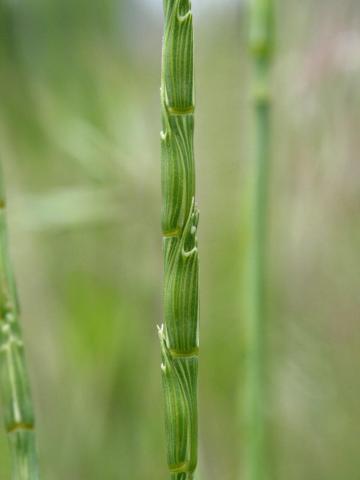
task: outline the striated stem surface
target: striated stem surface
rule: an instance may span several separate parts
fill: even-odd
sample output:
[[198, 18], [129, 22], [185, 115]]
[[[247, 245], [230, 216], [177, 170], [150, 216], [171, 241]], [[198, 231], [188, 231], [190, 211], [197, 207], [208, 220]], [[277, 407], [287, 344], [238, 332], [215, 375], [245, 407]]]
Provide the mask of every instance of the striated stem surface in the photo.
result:
[[163, 203], [162, 210], [162, 221], [164, 264], [164, 324], [159, 330], [162, 355], [162, 374], [165, 403], [165, 420], [168, 464], [171, 480], [192, 480], [197, 464], [197, 394], [198, 354], [198, 318], [199, 314], [197, 229], [199, 216], [195, 201], [195, 175], [193, 145], [194, 125], [193, 40], [193, 28], [191, 6], [189, 0], [164, 0], [164, 27], [161, 92], [162, 114], [161, 150], [162, 190]]

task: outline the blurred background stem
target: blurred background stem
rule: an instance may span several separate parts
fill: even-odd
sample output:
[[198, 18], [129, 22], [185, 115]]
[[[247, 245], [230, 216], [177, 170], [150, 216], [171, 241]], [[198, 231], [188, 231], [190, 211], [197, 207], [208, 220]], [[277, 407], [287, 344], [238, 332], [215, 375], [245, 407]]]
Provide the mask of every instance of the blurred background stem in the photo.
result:
[[254, 130], [253, 137], [254, 142], [251, 175], [251, 193], [249, 263], [248, 281], [249, 287], [247, 330], [246, 387], [247, 456], [246, 460], [247, 480], [266, 480], [266, 463], [265, 459], [266, 445], [266, 421], [265, 416], [266, 394], [266, 362], [265, 357], [266, 303], [266, 265], [268, 186], [270, 151], [270, 107], [269, 80], [270, 58], [272, 47], [272, 7], [271, 0], [252, 0], [251, 9], [250, 44], [253, 66], [253, 89], [252, 93]]

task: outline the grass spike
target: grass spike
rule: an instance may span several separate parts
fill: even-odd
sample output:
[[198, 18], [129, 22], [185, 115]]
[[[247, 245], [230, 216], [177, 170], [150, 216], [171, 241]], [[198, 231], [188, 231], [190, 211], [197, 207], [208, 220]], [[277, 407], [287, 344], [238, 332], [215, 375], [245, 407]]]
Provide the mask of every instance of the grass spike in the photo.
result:
[[193, 29], [191, 6], [189, 0], [164, 0], [164, 27], [161, 90], [162, 118], [161, 146], [162, 196], [163, 200], [162, 213], [162, 221], [164, 264], [164, 325], [159, 329], [162, 357], [161, 367], [165, 402], [165, 422], [168, 466], [171, 480], [192, 480], [197, 464], [197, 386], [199, 342], [198, 335], [199, 302], [198, 293], [198, 261], [197, 230], [199, 215], [195, 200], [195, 175], [193, 142], [194, 130]]
[[4, 415], [5, 428], [8, 436], [12, 459], [12, 480], [38, 480], [39, 476], [34, 427], [34, 416], [28, 375], [25, 363], [24, 349], [19, 321], [20, 313], [13, 272], [11, 266], [8, 246], [6, 218], [6, 205], [2, 173], [0, 170], [0, 393]]

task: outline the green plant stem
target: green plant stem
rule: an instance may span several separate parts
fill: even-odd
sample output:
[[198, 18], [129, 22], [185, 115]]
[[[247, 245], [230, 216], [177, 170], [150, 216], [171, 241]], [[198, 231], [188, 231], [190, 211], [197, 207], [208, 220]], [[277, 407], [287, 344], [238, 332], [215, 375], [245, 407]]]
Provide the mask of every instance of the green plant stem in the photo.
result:
[[251, 229], [249, 255], [249, 306], [247, 328], [247, 403], [247, 448], [248, 452], [246, 460], [247, 480], [264, 480], [266, 476], [266, 422], [265, 415], [266, 393], [266, 370], [265, 347], [266, 311], [265, 303], [266, 295], [266, 263], [268, 184], [270, 153], [270, 100], [269, 73], [271, 61], [272, 43], [272, 22], [273, 10], [271, 0], [252, 0], [251, 21], [251, 34], [250, 43], [253, 62], [253, 99], [254, 121], [254, 154], [252, 176], [252, 190]]
[[19, 310], [13, 273], [9, 256], [7, 241], [7, 230], [5, 214], [5, 199], [2, 175], [0, 171], [0, 313], [0, 391], [6, 431], [8, 436], [12, 459], [12, 480], [35, 480], [39, 478], [34, 429], [34, 417], [28, 376], [25, 363], [24, 349], [19, 321]]
[[193, 31], [191, 7], [189, 0], [164, 0], [164, 27], [161, 92], [163, 128], [161, 134], [162, 162], [162, 194], [163, 198], [162, 219], [164, 262], [164, 324], [159, 330], [162, 354], [162, 374], [165, 402], [165, 419], [168, 467], [170, 472], [171, 480], [192, 480], [197, 464], [197, 394], [198, 352], [198, 265], [197, 228], [199, 216], [195, 201], [195, 175], [193, 145], [194, 119], [193, 50]]

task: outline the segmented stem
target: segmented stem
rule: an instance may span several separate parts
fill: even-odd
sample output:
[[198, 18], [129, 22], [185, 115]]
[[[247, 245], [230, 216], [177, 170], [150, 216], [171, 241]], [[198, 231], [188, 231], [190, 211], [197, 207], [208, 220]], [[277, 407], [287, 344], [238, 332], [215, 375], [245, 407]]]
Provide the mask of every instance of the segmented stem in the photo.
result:
[[15, 283], [10, 261], [7, 240], [7, 230], [5, 214], [5, 198], [3, 184], [2, 172], [0, 172], [0, 392], [4, 417], [5, 427], [8, 435], [12, 458], [13, 471], [12, 476], [13, 480], [38, 480], [39, 476], [34, 431], [34, 417], [28, 376], [25, 364], [24, 350], [19, 321], [19, 311]]
[[164, 261], [164, 324], [159, 330], [162, 354], [162, 363], [161, 367], [165, 400], [165, 424], [166, 428], [168, 465], [172, 480], [192, 480], [197, 463], [197, 385], [198, 363], [198, 314], [199, 310], [198, 291], [198, 264], [197, 229], [199, 216], [195, 201], [195, 177], [193, 148], [194, 114], [193, 49], [193, 29], [191, 7], [189, 0], [164, 0], [164, 27], [161, 92], [163, 129], [161, 133], [162, 165], [162, 194], [163, 198], [162, 219]]
[[265, 328], [265, 275], [266, 271], [267, 213], [267, 198], [270, 150], [270, 110], [269, 75], [273, 38], [273, 11], [272, 0], [252, 0], [250, 43], [254, 69], [253, 78], [254, 134], [254, 147], [251, 222], [251, 236], [249, 256], [250, 263], [249, 288], [249, 306], [247, 328], [247, 418], [248, 427], [246, 464], [247, 470], [246, 480], [266, 480], [266, 466], [265, 453], [266, 433], [264, 408], [266, 400], [266, 391], [265, 387], [266, 379], [264, 350], [265, 346], [264, 336]]

